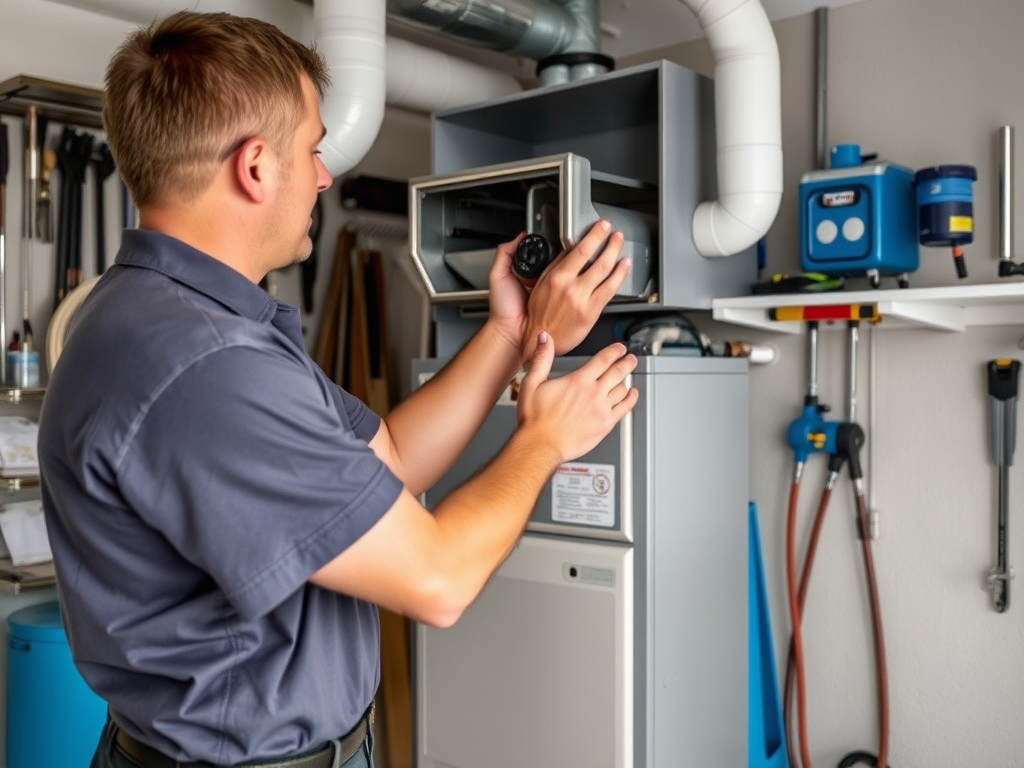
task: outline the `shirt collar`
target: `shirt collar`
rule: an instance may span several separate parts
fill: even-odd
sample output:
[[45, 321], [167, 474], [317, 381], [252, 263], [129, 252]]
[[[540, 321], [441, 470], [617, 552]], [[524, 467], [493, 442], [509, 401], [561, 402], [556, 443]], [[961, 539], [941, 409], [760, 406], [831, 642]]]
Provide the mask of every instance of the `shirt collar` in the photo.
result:
[[301, 321], [296, 307], [278, 300], [240, 273], [209, 255], [171, 236], [150, 230], [130, 229], [123, 231], [121, 246], [114, 263], [122, 266], [152, 269], [218, 302], [236, 314], [263, 323], [269, 322], [286, 334], [300, 346], [304, 346], [301, 330]]

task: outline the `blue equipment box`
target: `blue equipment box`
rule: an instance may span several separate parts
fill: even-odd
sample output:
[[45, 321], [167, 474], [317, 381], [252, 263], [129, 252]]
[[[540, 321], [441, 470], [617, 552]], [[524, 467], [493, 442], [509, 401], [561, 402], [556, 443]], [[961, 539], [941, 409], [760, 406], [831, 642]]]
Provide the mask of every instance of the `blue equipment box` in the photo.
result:
[[802, 178], [799, 188], [800, 218], [800, 260], [803, 271], [843, 276], [868, 276], [877, 288], [879, 275], [898, 275], [902, 280], [919, 266], [916, 198], [912, 170], [887, 162], [872, 163], [808, 172]]

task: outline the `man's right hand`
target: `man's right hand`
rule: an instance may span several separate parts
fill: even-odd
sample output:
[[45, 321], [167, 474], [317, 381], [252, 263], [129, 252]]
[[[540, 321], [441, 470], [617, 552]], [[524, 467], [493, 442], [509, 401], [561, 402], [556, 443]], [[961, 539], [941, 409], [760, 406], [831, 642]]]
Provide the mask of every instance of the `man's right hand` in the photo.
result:
[[638, 391], [626, 382], [637, 364], [636, 356], [627, 352], [623, 343], [613, 343], [600, 351], [578, 369], [559, 377], [549, 378], [555, 351], [554, 341], [545, 331], [538, 333], [537, 345], [520, 390], [517, 413], [519, 429], [529, 432], [532, 438], [556, 451], [560, 463], [574, 459], [592, 450], [635, 405], [638, 399]]
[[519, 425], [495, 458], [484, 468], [428, 512], [407, 488], [379, 522], [310, 578], [313, 584], [373, 602], [426, 624], [441, 627], [452, 625], [478, 594], [501, 563], [514, 548], [542, 489], [559, 464], [583, 455], [595, 447], [636, 404], [639, 392], [626, 383], [638, 360], [619, 343], [610, 345], [572, 372], [549, 379], [556, 345], [545, 331], [537, 335], [537, 347], [520, 390], [517, 414]]

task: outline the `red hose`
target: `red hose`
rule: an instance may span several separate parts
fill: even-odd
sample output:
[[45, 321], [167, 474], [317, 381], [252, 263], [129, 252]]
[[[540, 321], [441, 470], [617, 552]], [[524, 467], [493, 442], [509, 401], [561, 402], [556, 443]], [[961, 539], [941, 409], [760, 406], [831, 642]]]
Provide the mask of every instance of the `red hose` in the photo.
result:
[[888, 678], [881, 610], [873, 559], [868, 517], [863, 493], [857, 492], [856, 501], [865, 570], [870, 602], [873, 629], [879, 720], [879, 743], [877, 765], [883, 768], [887, 766], [889, 743], [889, 709]]
[[[803, 661], [803, 648], [799, 599], [796, 576], [795, 536], [797, 503], [799, 488], [799, 480], [794, 479], [791, 485], [787, 518], [786, 541], [786, 565], [787, 589], [791, 629], [791, 645], [795, 677], [801, 761], [804, 768], [812, 768], [807, 740], [806, 715], [806, 697]], [[791, 768], [797, 765], [789, 739], [787, 737], [787, 749], [790, 753], [790, 762]], [[790, 726], [786, 723], [787, 732]]]
[[[823, 489], [814, 521], [798, 585], [796, 575], [796, 515], [799, 481], [795, 480], [791, 485], [787, 521], [786, 556], [787, 592], [792, 630], [783, 698], [783, 714], [790, 768], [812, 768], [809, 754], [806, 717], [806, 692], [803, 645], [801, 625], [803, 611], [817, 547], [831, 492], [828, 487]], [[880, 602], [870, 537], [868, 516], [864, 496], [855, 489], [856, 508], [871, 612], [876, 673], [878, 708], [879, 743], [876, 766], [886, 768], [889, 748], [889, 707], [888, 676]], [[799, 763], [792, 741], [792, 702], [795, 687], [800, 758]]]
[[[822, 526], [831, 495], [831, 490], [827, 485], [822, 491], [809, 540], [799, 581], [797, 604], [801, 620], [811, 573]], [[783, 699], [783, 716], [787, 737], [787, 747], [789, 754], [791, 768], [799, 768], [795, 759], [796, 755], [791, 748], [790, 727], [791, 718], [790, 714], [795, 674], [795, 659], [794, 646], [791, 639], [788, 654]]]

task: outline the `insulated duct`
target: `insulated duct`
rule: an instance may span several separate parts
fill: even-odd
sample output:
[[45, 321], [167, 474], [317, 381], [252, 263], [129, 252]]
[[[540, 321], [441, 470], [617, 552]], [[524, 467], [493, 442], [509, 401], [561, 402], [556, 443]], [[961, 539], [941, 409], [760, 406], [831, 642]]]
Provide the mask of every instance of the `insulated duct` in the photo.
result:
[[[538, 72], [542, 85], [587, 78], [608, 70], [612, 61], [600, 53], [600, 37], [598, 0], [449, 0], [441, 4], [434, 0], [387, 0], [388, 13], [461, 42], [539, 61]], [[569, 54], [576, 55], [576, 62], [569, 60]], [[569, 63], [556, 61], [563, 56]]]
[[726, 256], [738, 253], [752, 246], [768, 231], [778, 211], [782, 193], [781, 98], [778, 48], [768, 19], [758, 0], [681, 0], [696, 16], [709, 44], [714, 60], [717, 157], [718, 200], [702, 202], [694, 212], [692, 226], [694, 242], [699, 252], [706, 257]]
[[[702, 202], [693, 213], [692, 232], [697, 250], [705, 257], [727, 256], [746, 250], [763, 237], [774, 221], [782, 196], [781, 103], [779, 58], [774, 33], [759, 0], [679, 0], [695, 14], [709, 44], [714, 59], [718, 200]], [[389, 12], [461, 41], [539, 60], [576, 51], [599, 52], [599, 20], [596, 0], [449, 0], [387, 0]], [[592, 69], [585, 72], [574, 71], [567, 77], [541, 74], [542, 86], [597, 75]]]

